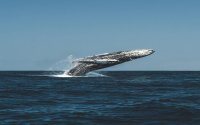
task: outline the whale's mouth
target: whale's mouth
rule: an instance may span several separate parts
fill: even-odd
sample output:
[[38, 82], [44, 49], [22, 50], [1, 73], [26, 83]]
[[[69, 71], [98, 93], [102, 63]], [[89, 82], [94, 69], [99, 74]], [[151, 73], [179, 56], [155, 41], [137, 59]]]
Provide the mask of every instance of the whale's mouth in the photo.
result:
[[155, 53], [155, 50], [151, 49], [147, 50], [149, 51], [149, 54], [151, 54]]

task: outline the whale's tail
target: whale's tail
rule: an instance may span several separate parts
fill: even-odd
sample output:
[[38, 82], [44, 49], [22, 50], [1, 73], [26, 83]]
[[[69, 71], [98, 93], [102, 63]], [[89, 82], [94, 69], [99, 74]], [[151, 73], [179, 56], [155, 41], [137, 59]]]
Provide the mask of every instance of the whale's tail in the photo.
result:
[[129, 61], [131, 61], [131, 60], [147, 56], [153, 54], [155, 51], [151, 49], [144, 49], [140, 50], [136, 50], [126, 51], [121, 51], [112, 53], [108, 53], [92, 56], [87, 57], [78, 59], [78, 60], [73, 61], [73, 63], [76, 63], [76, 66], [67, 72], [67, 74], [73, 76], [77, 76], [84, 75], [89, 72], [92, 71], [108, 67], [112, 66]]

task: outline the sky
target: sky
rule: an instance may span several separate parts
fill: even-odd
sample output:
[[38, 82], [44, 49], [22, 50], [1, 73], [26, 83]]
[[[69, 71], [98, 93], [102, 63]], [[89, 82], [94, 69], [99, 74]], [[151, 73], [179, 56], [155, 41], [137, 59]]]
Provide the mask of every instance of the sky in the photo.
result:
[[97, 54], [124, 50], [141, 49], [150, 48], [156, 51], [153, 55], [106, 69], [107, 70], [193, 70], [200, 70], [200, 6], [200, 0], [0, 0], [0, 70], [62, 70], [69, 64], [65, 64], [70, 55], [76, 58]]

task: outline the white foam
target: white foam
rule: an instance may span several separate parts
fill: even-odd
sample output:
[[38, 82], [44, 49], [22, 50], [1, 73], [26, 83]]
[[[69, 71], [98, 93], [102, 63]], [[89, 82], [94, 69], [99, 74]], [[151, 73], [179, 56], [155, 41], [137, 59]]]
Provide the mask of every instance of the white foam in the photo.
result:
[[74, 77], [69, 75], [62, 73], [64, 74], [51, 75], [49, 76], [54, 77], [64, 78], [69, 77]]
[[72, 62], [77, 59], [71, 55], [70, 55], [64, 59], [57, 62], [48, 69], [48, 70], [53, 71], [68, 70], [75, 66], [77, 64], [73, 63]]
[[88, 77], [105, 77], [107, 76], [96, 72], [90, 72], [85, 75]]
[[[105, 75], [98, 73], [94, 72], [90, 72], [88, 73], [84, 76], [75, 76], [67, 75], [66, 72], [66, 70], [64, 73], [60, 74], [55, 74], [51, 75], [53, 74], [49, 75], [47, 75], [45, 76], [54, 77], [62, 78], [75, 77], [107, 77]], [[43, 74], [43, 76], [44, 76], [44, 75]]]

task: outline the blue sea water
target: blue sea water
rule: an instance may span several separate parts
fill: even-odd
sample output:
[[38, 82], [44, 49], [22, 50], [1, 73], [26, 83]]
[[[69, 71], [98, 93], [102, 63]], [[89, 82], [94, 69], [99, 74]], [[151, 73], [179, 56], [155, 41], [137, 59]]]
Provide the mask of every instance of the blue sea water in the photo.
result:
[[154, 72], [146, 71], [135, 72], [129, 71], [99, 72], [104, 75], [104, 76], [72, 77], [56, 77], [56, 75], [62, 72], [45, 72], [41, 71], [19, 72], [8, 72], [0, 72], [0, 125], [14, 124], [19, 125], [38, 125], [42, 124], [51, 125], [49, 124], [58, 125], [162, 125], [200, 125], [200, 72]]

